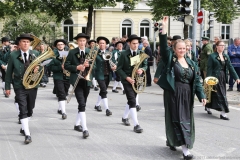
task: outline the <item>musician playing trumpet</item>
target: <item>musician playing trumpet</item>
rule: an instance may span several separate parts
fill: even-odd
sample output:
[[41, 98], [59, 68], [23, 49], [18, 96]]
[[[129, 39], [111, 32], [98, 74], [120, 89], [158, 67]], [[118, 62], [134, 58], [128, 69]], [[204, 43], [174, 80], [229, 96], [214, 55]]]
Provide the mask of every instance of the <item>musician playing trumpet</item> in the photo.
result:
[[[70, 83], [74, 86], [75, 83], [79, 75], [77, 74], [82, 74], [79, 76], [85, 77], [87, 74], [90, 67], [89, 61], [86, 59], [89, 53], [89, 49], [85, 47], [87, 42], [87, 41], [90, 37], [86, 35], [83, 33], [79, 33], [74, 39], [77, 41], [78, 47], [74, 49], [70, 50], [65, 63], [64, 66], [65, 69], [71, 72], [70, 77]], [[83, 138], [88, 138], [89, 134], [86, 122], [86, 117], [85, 110], [86, 106], [87, 98], [89, 94], [91, 83], [91, 81], [87, 81], [86, 79], [82, 78], [81, 78], [77, 84], [75, 89], [74, 91], [78, 104], [78, 111], [74, 128], [74, 130], [81, 132], [83, 132]]]
[[58, 110], [57, 112], [62, 115], [62, 119], [66, 119], [67, 117], [65, 104], [66, 102], [66, 96], [67, 96], [70, 85], [69, 81], [70, 77], [70, 76], [66, 70], [65, 70], [63, 65], [65, 56], [61, 55], [60, 54], [59, 52], [64, 50], [66, 43], [67, 42], [63, 39], [58, 39], [54, 42], [54, 46], [58, 49], [54, 51], [56, 58], [53, 58], [51, 62], [50, 62], [48, 66], [53, 73], [54, 87], [56, 94], [58, 98]]

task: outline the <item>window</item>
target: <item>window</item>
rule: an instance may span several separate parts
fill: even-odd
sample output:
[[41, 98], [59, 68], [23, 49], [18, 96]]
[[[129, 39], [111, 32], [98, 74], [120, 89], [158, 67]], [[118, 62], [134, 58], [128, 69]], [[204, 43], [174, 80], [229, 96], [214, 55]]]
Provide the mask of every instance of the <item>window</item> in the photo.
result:
[[85, 33], [86, 35], [86, 27], [82, 27], [82, 33]]
[[221, 38], [224, 40], [230, 39], [230, 25], [226, 24], [222, 24], [221, 29]]
[[148, 20], [143, 20], [140, 24], [140, 37], [147, 36], [148, 38], [150, 33], [149, 32], [150, 28], [150, 24]]
[[132, 22], [129, 20], [124, 20], [122, 24], [122, 36], [127, 35], [129, 37], [132, 33]]
[[210, 27], [207, 31], [203, 31], [203, 36], [205, 37], [209, 37], [210, 39], [211, 34], [211, 30]]
[[64, 26], [63, 24], [64, 30], [64, 32], [66, 37], [64, 37], [65, 39], [69, 41], [73, 41], [73, 21], [70, 19], [68, 19], [64, 21]]

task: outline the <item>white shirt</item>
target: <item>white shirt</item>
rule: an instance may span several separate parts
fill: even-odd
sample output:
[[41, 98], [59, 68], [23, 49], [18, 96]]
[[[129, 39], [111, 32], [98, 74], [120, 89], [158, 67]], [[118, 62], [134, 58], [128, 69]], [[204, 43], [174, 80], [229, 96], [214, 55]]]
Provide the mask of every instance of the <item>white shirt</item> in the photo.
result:
[[25, 52], [23, 52], [21, 49], [22, 60], [23, 58], [24, 64], [25, 62], [25, 58], [24, 53], [26, 53], [27, 55], [26, 59], [28, 60], [29, 58], [29, 50]]
[[[132, 55], [133, 57], [133, 54], [134, 50], [130, 49]], [[136, 53], [137, 56], [137, 51], [135, 51]]]
[[84, 50], [82, 50], [79, 48], [79, 52], [81, 56], [81, 52], [83, 51], [83, 52], [85, 56], [85, 47]]

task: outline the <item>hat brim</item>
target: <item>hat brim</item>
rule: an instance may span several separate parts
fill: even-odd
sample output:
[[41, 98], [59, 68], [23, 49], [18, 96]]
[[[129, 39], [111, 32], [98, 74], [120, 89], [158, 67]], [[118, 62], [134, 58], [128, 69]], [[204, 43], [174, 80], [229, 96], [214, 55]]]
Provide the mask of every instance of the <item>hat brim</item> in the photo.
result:
[[91, 42], [95, 42], [96, 44], [96, 41], [94, 40], [90, 40], [89, 42], [88, 40], [88, 44], [89, 46]]
[[22, 39], [27, 39], [31, 41], [35, 40], [34, 39], [30, 37], [17, 37], [16, 40], [20, 41]]
[[55, 48], [56, 47], [58, 42], [62, 42], [66, 45], [67, 44], [65, 40], [61, 39], [60, 40], [56, 40], [54, 43]]
[[98, 37], [96, 41], [97, 41], [98, 44], [100, 40], [104, 40], [106, 43], [107, 44], [111, 43], [110, 42], [106, 37]]
[[121, 41], [119, 41], [115, 43], [115, 48], [120, 42], [123, 46], [124, 42]]
[[127, 39], [126, 42], [130, 42], [135, 39], [139, 41], [141, 41], [141, 37], [132, 37], [131, 39], [131, 37]]
[[81, 36], [77, 36], [72, 39], [77, 40], [80, 38], [84, 38], [89, 39], [90, 37], [86, 35], [79, 35]]

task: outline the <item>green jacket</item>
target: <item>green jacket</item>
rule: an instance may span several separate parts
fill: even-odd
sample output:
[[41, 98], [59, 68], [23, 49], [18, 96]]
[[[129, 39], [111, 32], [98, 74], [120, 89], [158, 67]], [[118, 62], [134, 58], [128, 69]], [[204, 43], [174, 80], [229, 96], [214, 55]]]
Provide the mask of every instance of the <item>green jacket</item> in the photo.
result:
[[[162, 70], [162, 65], [158, 65], [158, 67], [154, 77], [160, 78], [159, 79], [157, 83], [159, 86], [165, 90], [175, 91], [175, 83], [173, 67], [173, 62], [174, 64], [177, 58], [178, 57], [174, 56], [172, 52], [167, 45], [167, 35], [161, 35], [161, 33], [159, 34], [160, 40], [160, 46], [161, 50], [162, 62], [163, 62], [165, 67], [164, 68], [160, 77], [160, 73], [157, 72], [160, 70]], [[186, 61], [193, 71], [194, 79], [192, 86], [192, 98], [193, 98], [192, 102], [194, 102], [194, 98], [195, 94], [196, 94], [200, 102], [205, 97], [202, 86], [199, 79], [198, 71], [198, 67], [195, 62], [191, 60], [188, 58], [186, 58]]]
[[56, 57], [52, 59], [52, 60], [48, 65], [48, 66], [53, 73], [53, 79], [58, 80], [69, 80], [70, 78], [69, 76], [65, 76], [67, 75], [63, 73], [62, 65], [63, 61], [63, 60], [62, 56], [61, 58], [59, 52], [56, 50], [54, 50], [55, 55]]
[[[105, 63], [105, 61], [102, 56], [102, 55], [99, 54], [101, 51], [99, 49], [98, 54], [96, 58], [94, 65], [95, 75], [95, 79], [98, 80], [104, 80]], [[109, 81], [113, 80], [112, 79], [112, 74], [110, 69], [109, 74]]]
[[11, 50], [10, 46], [6, 46], [5, 50], [3, 52], [3, 49], [0, 49], [0, 66], [3, 65], [7, 65], [8, 61], [11, 51], [10, 48]]
[[[125, 79], [128, 77], [132, 77], [132, 71], [134, 67], [135, 66], [131, 66], [131, 63], [130, 58], [132, 57], [130, 49], [127, 50], [121, 53], [121, 55], [118, 60], [117, 68], [117, 72], [121, 78], [121, 82], [124, 84], [128, 84], [129, 82]], [[144, 69], [142, 70], [146, 71], [148, 66], [147, 65], [147, 59], [146, 59], [141, 63], [143, 64], [140, 64], [139, 68]], [[139, 49], [137, 52], [138, 55], [142, 54], [142, 51], [141, 53]]]
[[[10, 85], [13, 79], [13, 85], [14, 89], [20, 88], [24, 88], [23, 84], [22, 83], [23, 78], [25, 71], [24, 66], [24, 62], [22, 58], [21, 51], [20, 50], [11, 52], [9, 58], [8, 65], [6, 73], [5, 82], [5, 88], [6, 90], [10, 90], [11, 89]], [[34, 57], [38, 57], [39, 53], [38, 52], [34, 50], [30, 50], [29, 53], [30, 63], [36, 58]], [[35, 88], [36, 88], [39, 86], [37, 85]]]
[[200, 65], [200, 70], [203, 71], [207, 71], [207, 68], [208, 58], [211, 53], [213, 53], [213, 48], [211, 44], [209, 43], [205, 45], [203, 45], [202, 50], [200, 54], [200, 60], [201, 58]]
[[[77, 48], [70, 50], [66, 59], [64, 66], [65, 69], [71, 72], [70, 77], [70, 84], [74, 85], [78, 76], [78, 75], [80, 71], [76, 69], [79, 64], [80, 66], [80, 62], [79, 58], [80, 56], [79, 49], [77, 46]], [[85, 48], [85, 55], [88, 55], [90, 50], [87, 48]], [[87, 85], [90, 86], [92, 85], [91, 81], [88, 81]]]
[[[217, 52], [210, 54], [208, 58], [207, 73], [207, 77], [209, 76], [213, 76], [217, 78], [219, 78], [219, 74], [221, 70], [222, 66], [221, 65], [221, 60]], [[225, 60], [226, 67], [225, 70], [226, 82], [228, 82], [228, 71], [229, 71], [231, 75], [232, 75], [235, 80], [239, 79], [239, 78], [234, 68], [231, 63], [229, 56], [227, 54], [223, 54], [223, 56]]]

